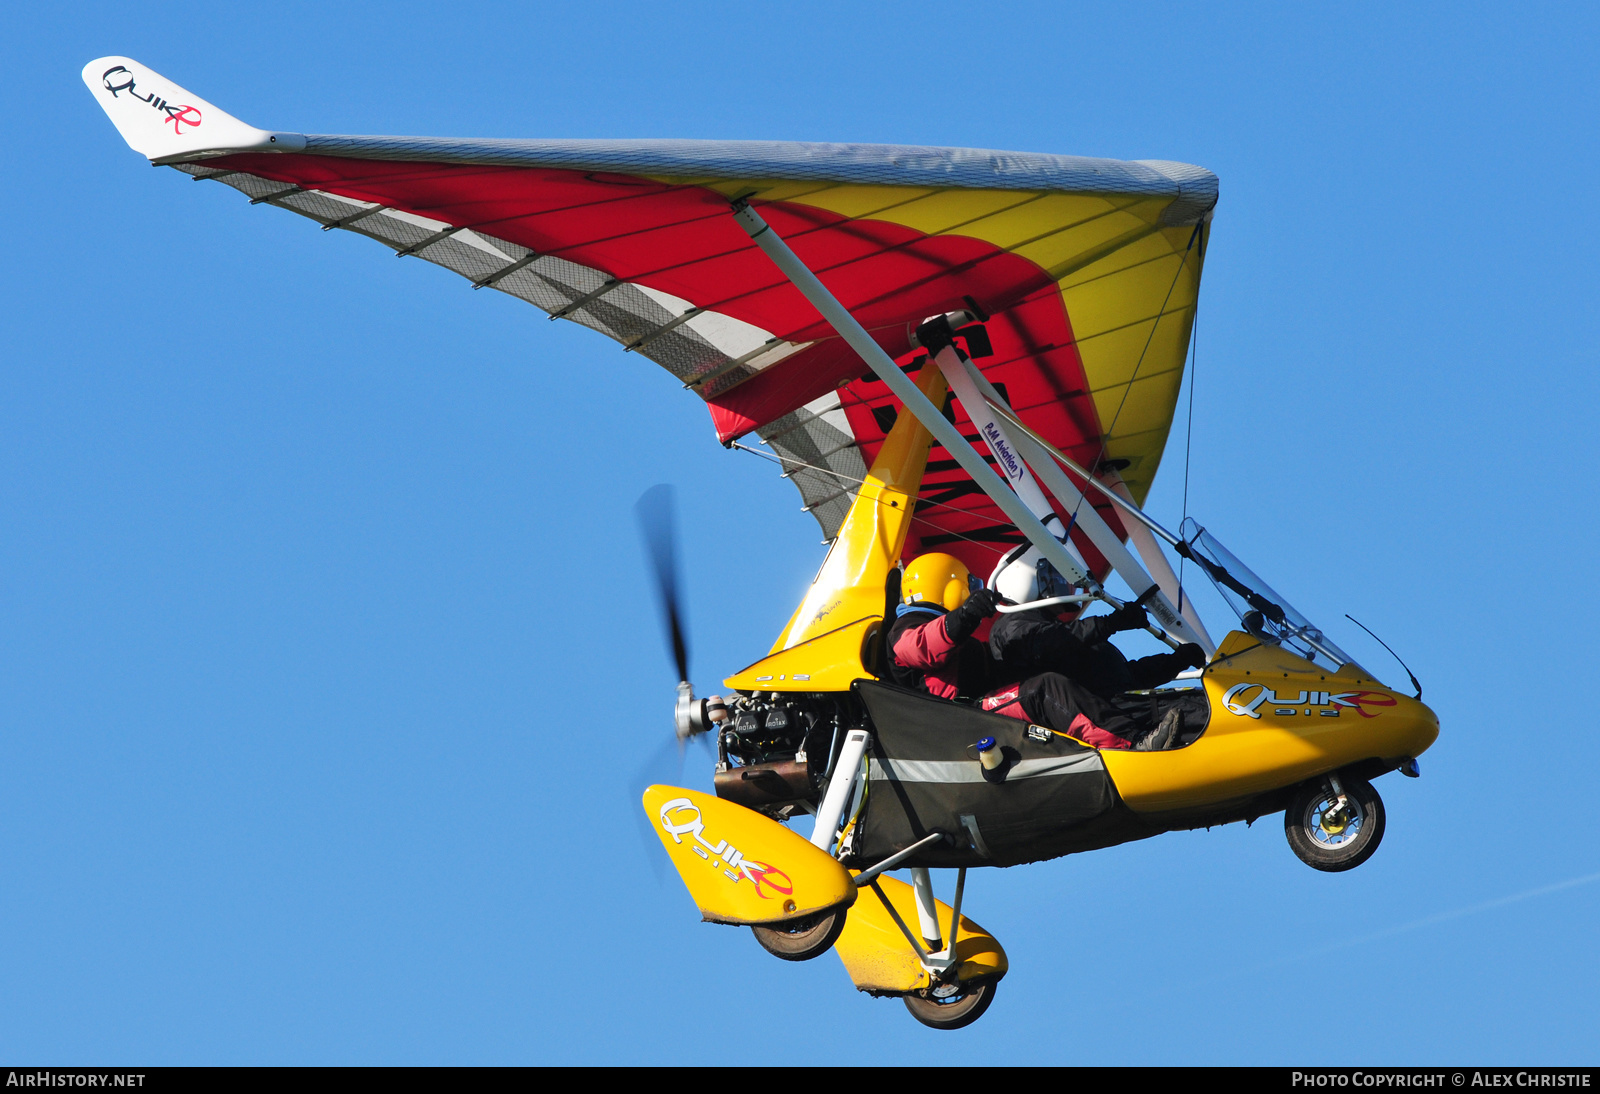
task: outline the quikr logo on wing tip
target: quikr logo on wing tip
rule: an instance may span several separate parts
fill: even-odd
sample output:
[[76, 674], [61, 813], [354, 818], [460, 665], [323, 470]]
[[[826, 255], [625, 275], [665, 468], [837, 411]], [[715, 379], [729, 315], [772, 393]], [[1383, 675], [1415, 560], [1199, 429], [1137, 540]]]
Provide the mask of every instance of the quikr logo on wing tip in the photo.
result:
[[102, 73], [102, 83], [115, 100], [125, 91], [131, 99], [145, 102], [166, 115], [162, 122], [172, 124], [175, 135], [182, 135], [185, 125], [191, 129], [198, 128], [202, 122], [202, 113], [196, 106], [173, 104], [154, 92], [142, 95], [137, 92], [135, 75], [124, 65], [116, 65]]

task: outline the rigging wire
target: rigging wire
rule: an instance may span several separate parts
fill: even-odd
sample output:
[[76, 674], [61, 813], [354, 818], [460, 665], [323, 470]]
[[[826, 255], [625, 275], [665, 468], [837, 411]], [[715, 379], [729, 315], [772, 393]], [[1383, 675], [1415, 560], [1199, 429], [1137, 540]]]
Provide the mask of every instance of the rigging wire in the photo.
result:
[[[820, 465], [812, 464], [800, 459], [767, 452], [733, 441], [727, 446], [781, 465], [793, 465], [793, 469], [803, 469], [830, 476], [843, 482], [866, 486], [867, 481]], [[994, 543], [978, 539], [939, 525], [924, 517], [918, 517], [913, 509], [910, 515], [913, 522], [925, 525], [940, 533], [993, 550]], [[957, 514], [973, 515], [971, 511], [941, 502], [920, 493], [908, 496], [913, 503], [921, 503], [933, 508], [945, 509]], [[935, 484], [934, 489], [942, 489], [950, 484]]]
[[[1191, 329], [1189, 383], [1186, 435], [1182, 517], [1179, 526], [1179, 535], [1183, 536], [1183, 527], [1188, 518], [1188, 504], [1192, 442], [1194, 398], [1197, 378], [1198, 330], [1198, 311], [1197, 306]], [[1185, 556], [1179, 552], [1178, 588], [1179, 600], [1177, 609], [1181, 614], [1184, 604], [1184, 572]]]
[[[1160, 307], [1155, 314], [1150, 331], [1132, 373], [1126, 383], [1117, 409], [1109, 426], [1102, 431], [1099, 450], [1095, 463], [1088, 468], [1095, 472], [1105, 456], [1109, 436], [1113, 433], [1147, 354], [1162, 317], [1166, 314], [1167, 306], [1178, 281], [1187, 266], [1188, 258], [1200, 234], [1204, 221], [1197, 223], [1191, 235]], [[1074, 506], [1073, 519], [1077, 517], [1079, 509], [1087, 498], [1087, 493], [1081, 493]]]
[[1166, 313], [1167, 305], [1179, 279], [1187, 265], [1188, 256], [1193, 251], [1195, 242], [1199, 235], [1203, 222], [1196, 224], [1162, 303], [1155, 316], [1149, 333], [1136, 365], [1125, 386], [1118, 407], [1109, 426], [1101, 436], [1101, 453], [1103, 457], [1107, 438], [1114, 430], [1131, 392], [1132, 385], [1136, 380], [1161, 319]]

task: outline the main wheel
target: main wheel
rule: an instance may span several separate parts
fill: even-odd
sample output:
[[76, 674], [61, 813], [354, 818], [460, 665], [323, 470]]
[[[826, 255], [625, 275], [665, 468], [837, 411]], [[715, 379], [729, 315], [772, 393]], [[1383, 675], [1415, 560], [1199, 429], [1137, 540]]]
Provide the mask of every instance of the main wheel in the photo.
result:
[[1324, 779], [1311, 780], [1297, 790], [1285, 813], [1286, 836], [1292, 850], [1302, 861], [1318, 870], [1336, 872], [1352, 869], [1369, 859], [1381, 842], [1385, 824], [1383, 804], [1376, 790], [1365, 780], [1348, 775], [1341, 779], [1346, 795], [1346, 805], [1335, 810], [1338, 797]]
[[909, 994], [903, 997], [906, 1007], [916, 1020], [934, 1029], [949, 1030], [961, 1028], [974, 1022], [984, 1014], [993, 1000], [997, 985], [997, 981], [987, 981], [977, 984], [952, 983], [936, 985], [924, 994]]
[[782, 959], [792, 961], [806, 961], [821, 955], [831, 948], [844, 928], [847, 909], [837, 908], [832, 910], [805, 917], [777, 926], [755, 926], [751, 928], [759, 944], [770, 953]]

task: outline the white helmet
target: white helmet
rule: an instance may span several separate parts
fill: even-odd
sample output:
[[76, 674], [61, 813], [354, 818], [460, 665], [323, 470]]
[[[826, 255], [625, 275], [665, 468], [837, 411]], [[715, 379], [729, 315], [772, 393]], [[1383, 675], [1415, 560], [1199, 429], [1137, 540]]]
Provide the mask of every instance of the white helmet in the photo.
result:
[[[1029, 543], [1023, 543], [1006, 553], [992, 572], [989, 584], [1003, 599], [1019, 604], [1069, 594], [1074, 588], [1039, 551]], [[1070, 541], [1063, 544], [1071, 557], [1087, 572], [1089, 568]]]

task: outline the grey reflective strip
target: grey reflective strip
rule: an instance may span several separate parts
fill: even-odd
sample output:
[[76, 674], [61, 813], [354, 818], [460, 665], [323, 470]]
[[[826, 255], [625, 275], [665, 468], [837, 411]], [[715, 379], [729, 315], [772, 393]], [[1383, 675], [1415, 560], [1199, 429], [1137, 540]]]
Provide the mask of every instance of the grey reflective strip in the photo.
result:
[[[907, 783], [976, 783], [985, 781], [978, 760], [945, 761], [893, 759], [881, 761], [874, 759], [869, 762], [869, 779]], [[1087, 752], [1070, 756], [1020, 761], [1008, 770], [1006, 777], [1008, 782], [1013, 780], [1103, 770], [1103, 765], [1097, 753]]]

